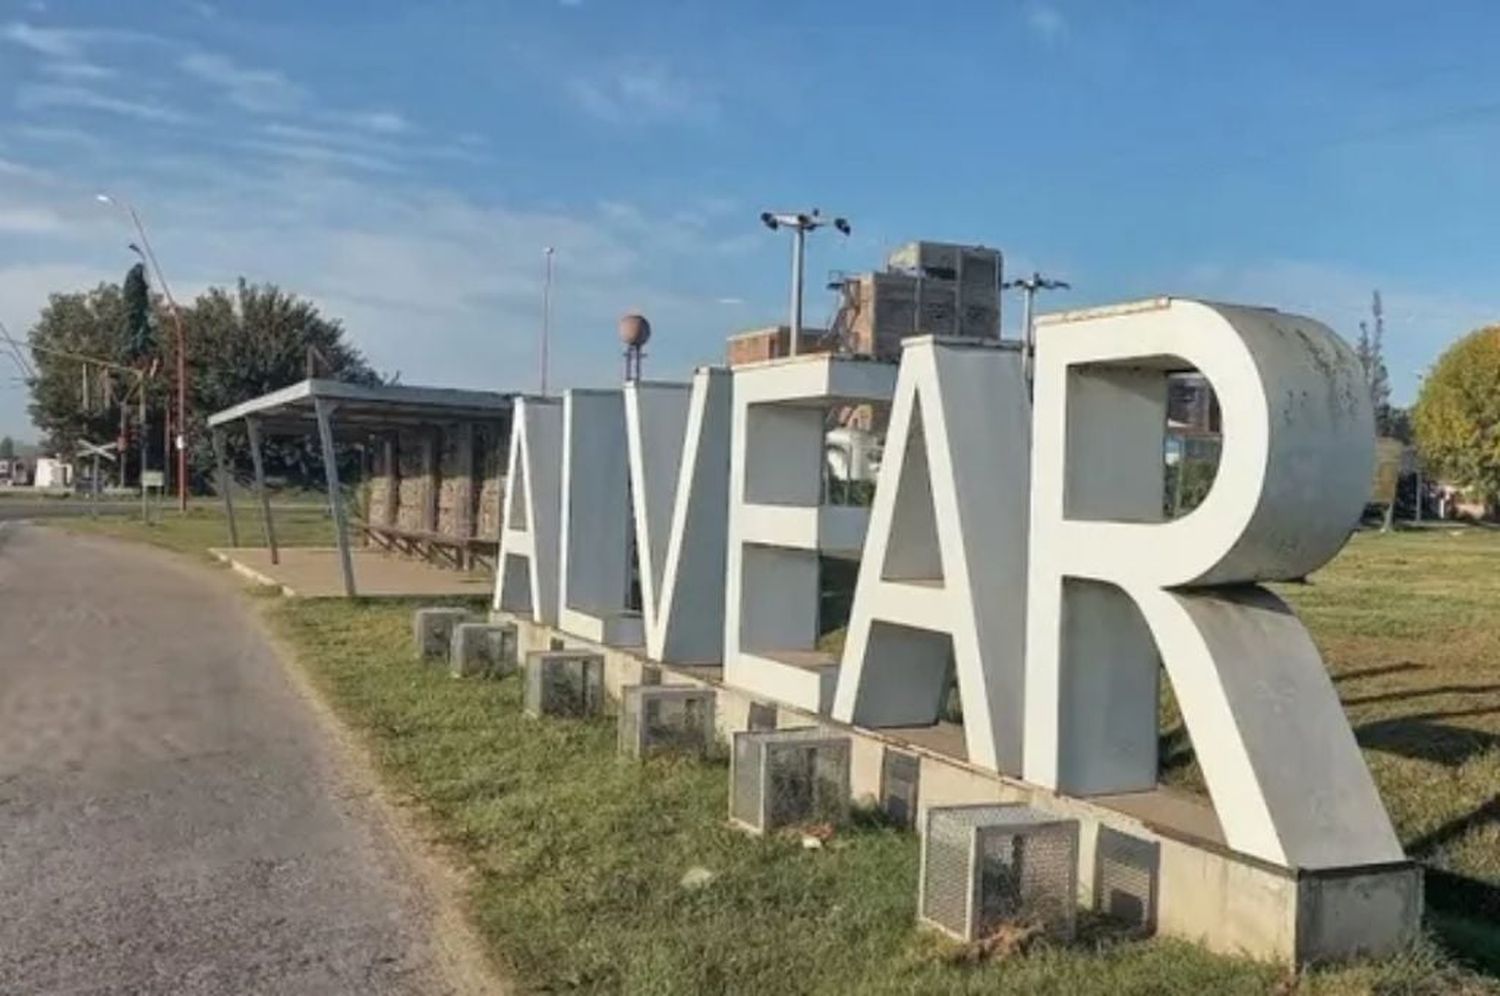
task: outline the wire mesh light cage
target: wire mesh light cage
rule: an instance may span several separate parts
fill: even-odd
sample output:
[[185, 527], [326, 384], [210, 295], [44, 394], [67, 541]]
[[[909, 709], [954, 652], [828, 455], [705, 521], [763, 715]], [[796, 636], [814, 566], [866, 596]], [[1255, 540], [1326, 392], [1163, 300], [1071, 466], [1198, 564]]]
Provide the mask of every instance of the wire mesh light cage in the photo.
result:
[[477, 676], [500, 677], [514, 670], [517, 664], [517, 629], [512, 623], [459, 622], [453, 629], [450, 648], [450, 666], [453, 674], [458, 677]]
[[1146, 936], [1155, 932], [1157, 886], [1159, 877], [1160, 847], [1157, 842], [1133, 836], [1101, 825], [1096, 839], [1094, 873], [1094, 907], [1096, 911]]
[[826, 823], [837, 824], [847, 820], [850, 795], [850, 742], [847, 736], [832, 735], [816, 727], [767, 731], [745, 731], [734, 733], [730, 772], [730, 815], [733, 822], [755, 833], [765, 833], [783, 827]]
[[413, 616], [413, 637], [416, 656], [420, 659], [429, 661], [446, 659], [449, 655], [453, 630], [455, 626], [469, 618], [468, 610], [451, 607], [425, 607], [416, 609]]
[[524, 696], [524, 708], [527, 715], [535, 717], [542, 715], [579, 718], [601, 714], [604, 704], [604, 660], [601, 654], [589, 651], [536, 651], [527, 655]]
[[967, 942], [989, 937], [1006, 925], [1031, 925], [1056, 941], [1073, 937], [1076, 907], [1078, 836], [1078, 821], [1058, 817], [1021, 805], [988, 804], [930, 808], [927, 812], [921, 851], [918, 920]]
[[686, 686], [654, 685], [631, 685], [622, 687], [618, 728], [620, 754], [638, 758], [660, 752], [705, 755], [713, 742], [715, 694], [711, 689]]
[[883, 750], [882, 757], [880, 792], [880, 809], [893, 825], [909, 830], [916, 829], [920, 775], [920, 759], [915, 755], [886, 746]]

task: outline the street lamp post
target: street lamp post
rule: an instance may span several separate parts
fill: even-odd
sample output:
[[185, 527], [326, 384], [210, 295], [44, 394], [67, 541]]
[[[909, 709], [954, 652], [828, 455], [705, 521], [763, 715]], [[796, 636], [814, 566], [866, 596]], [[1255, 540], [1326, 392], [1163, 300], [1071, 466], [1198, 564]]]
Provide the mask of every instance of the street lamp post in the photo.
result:
[[788, 355], [798, 355], [802, 326], [805, 246], [806, 234], [830, 223], [846, 237], [851, 231], [849, 223], [842, 217], [827, 219], [815, 207], [810, 213], [784, 213], [762, 212], [760, 216], [762, 223], [774, 231], [785, 226], [793, 231], [792, 270], [792, 286], [791, 290]]
[[140, 217], [133, 205], [119, 201], [104, 192], [95, 196], [100, 203], [121, 208], [128, 216], [140, 240], [140, 247], [132, 246], [149, 264], [168, 302], [175, 328], [177, 360], [177, 435], [175, 440], [177, 453], [176, 469], [180, 511], [186, 512], [188, 499], [187, 484], [187, 379], [185, 357], [185, 334], [178, 306], [161, 269]]
[[1030, 392], [1034, 374], [1035, 352], [1034, 313], [1034, 300], [1037, 290], [1065, 290], [1071, 288], [1067, 282], [1046, 278], [1034, 271], [1031, 276], [1004, 282], [1001, 289], [1019, 289], [1023, 291], [1023, 327], [1022, 331], [1023, 347], [1022, 354], [1024, 375]]
[[549, 246], [544, 248], [545, 266], [543, 297], [543, 309], [540, 348], [540, 394], [545, 397], [547, 393], [551, 307], [551, 292], [553, 276], [553, 261], [556, 248]]

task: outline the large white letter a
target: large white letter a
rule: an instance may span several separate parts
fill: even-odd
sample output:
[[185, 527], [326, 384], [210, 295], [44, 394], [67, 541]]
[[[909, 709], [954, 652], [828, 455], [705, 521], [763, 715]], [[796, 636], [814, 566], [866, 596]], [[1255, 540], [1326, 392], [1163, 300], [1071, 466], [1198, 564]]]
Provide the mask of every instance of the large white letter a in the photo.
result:
[[968, 761], [1012, 775], [1021, 770], [1029, 414], [1019, 352], [988, 345], [952, 343], [922, 337], [906, 343], [832, 711], [835, 719], [872, 727], [930, 725], [940, 717], [951, 659], [962, 703]]

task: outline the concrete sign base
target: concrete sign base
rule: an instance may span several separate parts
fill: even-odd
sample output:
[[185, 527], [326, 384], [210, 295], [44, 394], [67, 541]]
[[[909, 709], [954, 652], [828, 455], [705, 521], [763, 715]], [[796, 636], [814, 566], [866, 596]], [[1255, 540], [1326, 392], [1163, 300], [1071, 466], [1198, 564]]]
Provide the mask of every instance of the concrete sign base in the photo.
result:
[[[922, 826], [929, 807], [992, 803], [1018, 803], [1079, 822], [1078, 899], [1081, 908], [1108, 910], [1111, 896], [1107, 888], [1124, 855], [1146, 853], [1151, 860], [1129, 867], [1131, 874], [1147, 876], [1155, 934], [1197, 942], [1216, 952], [1295, 964], [1395, 953], [1420, 936], [1422, 889], [1421, 869], [1409, 861], [1321, 870], [1288, 869], [1233, 852], [1226, 844], [1210, 809], [1199, 800], [1166, 789], [1093, 799], [1070, 797], [987, 770], [932, 746], [927, 731], [870, 729], [843, 724], [812, 712], [783, 706], [773, 711], [779, 728], [817, 726], [850, 738], [850, 792], [852, 800], [874, 797], [880, 790], [883, 759], [894, 749], [917, 760], [921, 787], [916, 826]], [[552, 628], [517, 619], [521, 651], [548, 649], [556, 639], [571, 649], [599, 651], [603, 659], [605, 688], [613, 698], [654, 669], [665, 685], [713, 688], [720, 736], [747, 729], [765, 707], [760, 697], [708, 677], [715, 669], [674, 667], [653, 662], [635, 651], [601, 646]]]

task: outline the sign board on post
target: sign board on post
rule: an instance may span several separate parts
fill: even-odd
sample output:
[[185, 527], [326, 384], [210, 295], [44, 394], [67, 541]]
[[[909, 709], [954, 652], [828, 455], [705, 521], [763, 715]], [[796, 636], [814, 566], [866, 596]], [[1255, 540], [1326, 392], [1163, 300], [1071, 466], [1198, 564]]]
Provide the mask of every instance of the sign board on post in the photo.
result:
[[113, 451], [117, 448], [117, 443], [95, 444], [80, 438], [79, 445], [82, 455], [105, 459], [111, 462], [115, 461], [116, 457]]
[[147, 470], [142, 472], [141, 477], [141, 483], [144, 488], [157, 488], [159, 489], [164, 487], [164, 472], [157, 470]]

